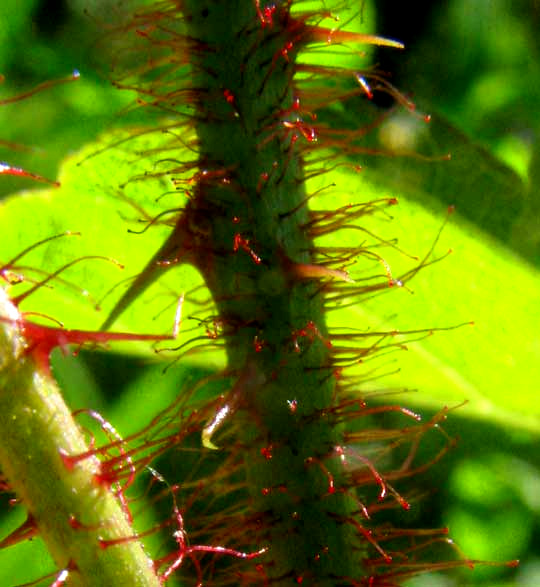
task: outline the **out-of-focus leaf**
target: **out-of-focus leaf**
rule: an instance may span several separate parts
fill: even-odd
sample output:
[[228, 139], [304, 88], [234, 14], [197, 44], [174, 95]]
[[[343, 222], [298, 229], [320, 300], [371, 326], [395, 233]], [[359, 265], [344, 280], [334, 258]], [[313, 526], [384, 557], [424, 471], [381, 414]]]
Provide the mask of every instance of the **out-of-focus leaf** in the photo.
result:
[[[332, 127], [358, 129], [361, 140], [358, 145], [379, 156], [366, 156], [350, 155], [349, 160], [362, 164], [372, 180], [398, 195], [405, 195], [434, 210], [440, 204], [455, 205], [461, 215], [502, 242], [514, 247], [513, 232], [516, 224], [525, 212], [528, 187], [518, 174], [495, 157], [486, 149], [473, 142], [468, 136], [420, 101], [417, 105], [419, 111], [430, 114], [430, 122], [425, 122], [422, 115], [418, 116], [403, 110], [383, 111], [373, 108], [363, 100], [353, 99], [346, 104], [345, 108], [335, 108], [324, 113], [319, 117]], [[516, 249], [528, 260], [535, 260], [535, 252]], [[373, 131], [363, 137], [363, 129], [373, 124], [373, 119], [379, 119]]]
[[[409, 133], [403, 148], [414, 155], [400, 158], [400, 150], [398, 145], [398, 158], [379, 158], [372, 164], [366, 161], [366, 166], [379, 176], [384, 178], [386, 184], [395, 186], [396, 192], [408, 194], [426, 205], [432, 204], [436, 201], [456, 206], [461, 215], [503, 242], [508, 242], [513, 224], [523, 210], [526, 188], [523, 180], [512, 170], [500, 162], [485, 149], [475, 144], [464, 134], [435, 113], [428, 124], [405, 113], [389, 118], [377, 132], [382, 148], [392, 148], [396, 133]], [[423, 155], [434, 160], [422, 160]], [[445, 160], [447, 154], [451, 159]]]
[[[55, 565], [41, 537], [37, 536], [32, 540], [25, 540], [10, 548], [2, 549], [0, 576], [4, 585], [18, 585], [32, 582], [55, 571]], [[3, 539], [23, 524], [26, 518], [26, 512], [23, 505], [18, 505], [0, 519], [0, 535]]]
[[0, 47], [2, 47], [0, 54], [0, 72], [4, 73], [6, 65], [9, 65], [15, 51], [27, 31], [30, 17], [37, 3], [36, 0], [6, 0], [0, 4]]

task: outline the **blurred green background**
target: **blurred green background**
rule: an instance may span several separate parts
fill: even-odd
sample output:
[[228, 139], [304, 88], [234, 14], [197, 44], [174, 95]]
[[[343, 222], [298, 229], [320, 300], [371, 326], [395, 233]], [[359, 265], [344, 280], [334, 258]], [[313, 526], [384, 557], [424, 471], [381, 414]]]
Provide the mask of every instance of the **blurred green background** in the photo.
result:
[[[380, 51], [374, 58], [381, 68], [392, 73], [392, 83], [414, 99], [420, 111], [434, 114], [434, 124], [422, 140], [421, 149], [437, 158], [450, 150], [454, 159], [447, 165], [406, 158], [367, 158], [362, 162], [376, 182], [383, 182], [389, 193], [428, 193], [441, 207], [455, 203], [461, 216], [490, 241], [513, 252], [533, 276], [540, 266], [540, 120], [537, 113], [540, 102], [540, 4], [535, 1], [488, 0], [403, 3], [387, 0], [375, 2], [378, 21], [377, 32], [406, 42], [405, 52]], [[106, 32], [126, 7], [96, 0], [61, 1], [5, 0], [0, 6], [0, 72], [6, 79], [0, 86], [0, 159], [54, 179], [61, 159], [98, 136], [102, 130], [136, 121], [139, 113], [121, 115], [134, 96], [113, 90], [108, 81], [112, 59]], [[512, 420], [464, 417], [455, 412], [445, 425], [447, 432], [461, 441], [426, 477], [423, 502], [405, 522], [416, 527], [450, 526], [452, 538], [470, 558], [500, 561], [520, 558], [519, 569], [480, 565], [474, 573], [464, 570], [410, 580], [413, 587], [537, 587], [540, 583], [540, 456], [538, 430], [519, 426], [519, 415]], [[171, 369], [163, 379], [160, 367], [144, 367], [140, 359], [85, 354], [80, 361], [64, 361], [57, 370], [74, 408], [90, 406], [106, 415], [125, 435], [147, 419], [148, 401], [155, 410], [173, 397], [179, 380], [194, 378], [196, 373], [185, 368]], [[0, 552], [0, 584], [10, 586], [29, 581], [50, 569], [46, 554], [38, 542]], [[375, 139], [387, 147], [396, 147], [400, 135], [409, 149], [407, 128], [414, 116], [391, 110], [394, 105], [382, 94], [376, 94], [374, 108], [387, 111], [389, 126]], [[514, 396], [531, 397], [531, 412], [536, 413], [537, 365], [530, 364], [530, 373], [516, 372], [524, 367], [518, 360], [515, 375], [521, 386], [505, 389], [510, 412]], [[2, 105], [1, 101], [45, 81], [68, 77], [75, 68], [82, 73], [79, 82], [60, 85], [21, 102]], [[1, 177], [0, 194], [36, 187], [29, 179]], [[24, 512], [6, 505], [0, 537], [20, 522]], [[522, 342], [517, 331], [503, 341], [517, 356]], [[527, 336], [538, 347], [538, 320], [533, 314]], [[519, 294], [522, 283], [507, 282], [508, 275], [500, 274], [499, 283]], [[498, 307], [510, 317], [521, 309], [503, 301]], [[540, 291], [522, 291], [527, 300], [540, 301]], [[491, 315], [494, 331], [501, 316]], [[160, 385], [159, 397], [149, 391]], [[497, 363], [488, 366], [497, 375]]]

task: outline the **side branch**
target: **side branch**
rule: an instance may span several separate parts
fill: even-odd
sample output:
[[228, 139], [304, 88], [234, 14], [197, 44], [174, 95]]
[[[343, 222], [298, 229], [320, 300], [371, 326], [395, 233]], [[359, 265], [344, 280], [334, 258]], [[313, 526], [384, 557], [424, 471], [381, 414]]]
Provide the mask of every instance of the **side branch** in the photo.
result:
[[62, 575], [72, 586], [158, 587], [160, 583], [151, 561], [146, 555], [140, 542], [134, 540], [104, 548], [102, 545], [119, 538], [135, 535], [127, 516], [111, 488], [97, 482], [100, 467], [100, 461], [94, 457], [86, 459], [71, 468], [61, 456], [79, 454], [88, 450], [85, 440], [63, 399], [53, 378], [39, 371], [15, 321], [21, 318], [18, 311], [10, 302], [4, 290], [0, 288], [0, 363], [0, 468], [10, 483], [10, 487], [27, 508], [30, 522], [45, 541]]

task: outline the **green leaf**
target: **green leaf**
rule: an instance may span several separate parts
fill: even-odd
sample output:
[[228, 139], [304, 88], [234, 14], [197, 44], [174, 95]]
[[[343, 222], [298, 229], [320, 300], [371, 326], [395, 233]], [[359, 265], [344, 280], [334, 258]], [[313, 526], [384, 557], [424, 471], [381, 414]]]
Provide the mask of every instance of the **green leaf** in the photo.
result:
[[[450, 247], [454, 250], [448, 259], [422, 271], [405, 287], [330, 313], [331, 325], [353, 325], [362, 330], [410, 330], [443, 328], [472, 321], [476, 324], [432, 336], [408, 345], [409, 351], [385, 357], [376, 364], [357, 366], [353, 371], [361, 376], [373, 372], [376, 377], [400, 369], [399, 373], [365, 384], [362, 391], [391, 386], [418, 390], [403, 397], [403, 403], [435, 409], [467, 402], [456, 414], [487, 419], [534, 432], [540, 432], [540, 408], [535, 408], [533, 382], [540, 374], [540, 349], [536, 343], [540, 275], [503, 245], [461, 215], [457, 208], [437, 245], [435, 255], [444, 255]], [[157, 223], [141, 235], [127, 233], [127, 227], [140, 230], [143, 214], [147, 220], [186, 199], [158, 171], [171, 163], [161, 164], [169, 140], [165, 134], [140, 131], [138, 138], [122, 143], [125, 134], [110, 135], [66, 162], [61, 173], [62, 188], [14, 195], [0, 209], [0, 227], [7, 238], [1, 252], [4, 262], [33, 242], [67, 230], [82, 232], [82, 236], [57, 239], [30, 252], [20, 263], [51, 272], [69, 261], [88, 255], [112, 256], [127, 267], [123, 271], [103, 260], [83, 260], [61, 275], [99, 299], [113, 285], [140, 272], [171, 230]], [[399, 200], [392, 222], [383, 214], [369, 218], [363, 226], [387, 241], [398, 236], [400, 250], [420, 257], [429, 251], [445, 218], [445, 206], [426, 193], [429, 182], [402, 180], [400, 192], [393, 178], [387, 180], [375, 164], [361, 175], [341, 166], [330, 175], [343, 195], [318, 196], [314, 203], [319, 209], [332, 208], [344, 204], [397, 196]], [[175, 347], [199, 335], [201, 343], [207, 343], [205, 328], [189, 318], [206, 317], [209, 312], [192, 303], [207, 297], [203, 287], [192, 297], [188, 292], [202, 285], [201, 277], [187, 265], [171, 269], [119, 318], [114, 330], [166, 334], [172, 331], [178, 298], [186, 292], [180, 338]], [[97, 329], [124, 289], [120, 286], [98, 312], [82, 292], [52, 280], [53, 290], [43, 287], [23, 302], [24, 309], [45, 313], [71, 327]], [[410, 269], [416, 263], [394, 248], [378, 250], [396, 277]], [[358, 246], [367, 234], [343, 231], [325, 239], [326, 245]], [[375, 262], [367, 266], [358, 263], [351, 272], [353, 279], [368, 270], [384, 276], [382, 263]], [[195, 353], [184, 360], [222, 363], [222, 356]], [[328, 176], [309, 181], [308, 193], [328, 183]], [[393, 159], [397, 175], [409, 160]], [[511, 177], [499, 163], [494, 169], [507, 181]], [[479, 183], [468, 181], [462, 191], [474, 192]], [[187, 149], [172, 155], [180, 159], [192, 156]], [[138, 180], [149, 169], [158, 176]], [[490, 160], [484, 156], [481, 163], [489, 170]], [[441, 164], [436, 175], [441, 182]], [[498, 222], [503, 215], [498, 211], [495, 215]], [[419, 336], [403, 336], [404, 341]]]
[[[387, 241], [397, 237], [400, 250], [422, 258], [432, 247], [445, 220], [452, 190], [458, 203], [457, 212], [450, 217], [431, 258], [443, 257], [450, 248], [453, 253], [442, 261], [419, 272], [405, 288], [389, 288], [388, 293], [366, 300], [358, 297], [356, 305], [332, 312], [331, 324], [353, 326], [361, 330], [381, 331], [426, 329], [426, 338], [407, 345], [408, 351], [384, 357], [377, 364], [367, 363], [350, 370], [360, 377], [375, 367], [374, 376], [397, 372], [363, 386], [365, 394], [378, 387], [407, 388], [416, 392], [396, 396], [400, 403], [437, 409], [468, 403], [456, 411], [457, 415], [486, 419], [520, 429], [540, 433], [540, 408], [536, 400], [536, 383], [540, 376], [540, 347], [538, 343], [540, 273], [501, 242], [503, 236], [510, 241], [512, 220], [517, 220], [525, 190], [518, 177], [487, 154], [453, 135], [453, 162], [419, 162], [405, 156], [366, 162], [366, 169], [360, 175], [342, 167], [332, 172], [332, 177], [343, 194], [338, 200], [335, 195], [317, 199], [316, 206], [328, 209], [351, 202], [375, 200], [385, 197], [398, 197], [399, 205], [391, 209], [393, 221], [381, 213], [361, 222], [363, 226]], [[416, 263], [393, 247], [375, 249], [389, 265], [395, 279], [413, 267]], [[361, 259], [349, 270], [353, 279], [372, 274], [380, 275], [379, 283], [388, 282], [383, 265], [377, 262], [368, 265]], [[342, 231], [324, 239], [324, 245], [358, 246], [368, 235]], [[465, 325], [453, 331], [428, 335], [430, 329], [443, 328], [473, 321], [475, 326]], [[440, 123], [428, 139], [448, 148], [440, 131]], [[417, 334], [384, 340], [383, 344], [422, 337]], [[325, 178], [311, 182], [308, 191], [312, 192], [324, 185]], [[436, 178], [436, 189], [429, 191]]]
[[37, 2], [34, 0], [21, 1], [17, 0], [6, 0], [0, 7], [0, 46], [2, 49], [0, 52], [0, 70], [4, 72], [7, 64], [8, 66], [19, 42], [24, 35], [28, 22]]
[[[171, 158], [192, 161], [195, 155], [188, 149], [171, 151], [171, 144], [179, 139], [161, 131], [140, 130], [110, 134], [65, 161], [60, 174], [61, 187], [20, 193], [5, 200], [0, 206], [0, 230], [4, 236], [0, 256], [2, 264], [7, 264], [24, 250], [40, 241], [69, 231], [72, 235], [53, 239], [34, 248], [6, 269], [24, 277], [24, 281], [11, 287], [12, 298], [18, 296], [67, 264], [75, 263], [22, 300], [21, 310], [42, 314], [61, 322], [68, 328], [99, 330], [110, 310], [134, 277], [145, 267], [171, 230], [170, 226], [186, 200], [183, 181], [189, 180], [185, 173], [174, 174], [176, 185], [159, 173], [161, 169], [171, 167]], [[209, 297], [197, 272], [186, 264], [168, 269], [115, 323], [114, 331], [172, 335], [181, 298], [185, 293], [185, 302], [182, 307], [183, 324], [177, 341], [160, 345], [177, 347], [195, 336], [206, 337], [205, 329], [195, 318], [208, 316]], [[147, 341], [136, 349], [148, 353], [149, 346]], [[153, 222], [156, 216], [168, 209], [172, 210]], [[207, 353], [203, 359], [207, 362], [211, 359]], [[141, 235], [129, 231], [141, 232], [151, 224]]]

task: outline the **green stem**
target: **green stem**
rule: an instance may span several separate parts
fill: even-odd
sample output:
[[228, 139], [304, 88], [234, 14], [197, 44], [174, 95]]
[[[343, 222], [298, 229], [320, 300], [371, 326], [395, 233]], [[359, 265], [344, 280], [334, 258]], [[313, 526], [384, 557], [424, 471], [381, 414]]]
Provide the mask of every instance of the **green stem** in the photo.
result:
[[12, 489], [25, 506], [59, 568], [69, 570], [69, 584], [77, 586], [158, 587], [160, 582], [138, 539], [103, 547], [106, 542], [131, 536], [134, 532], [117, 498], [111, 490], [96, 480], [101, 465], [96, 457], [86, 458], [69, 467], [60, 455], [77, 455], [87, 452], [88, 446], [63, 399], [53, 378], [39, 372], [22, 336], [17, 321], [23, 320], [15, 307], [10, 303], [4, 290], [0, 288], [0, 420], [0, 467]]
[[278, 1], [271, 28], [260, 23], [253, 0], [191, 1], [184, 2], [188, 35], [197, 49], [193, 51], [194, 88], [200, 88], [196, 101], [200, 165], [210, 179], [201, 179], [180, 223], [189, 230], [198, 265], [217, 304], [224, 327], [230, 372], [238, 374], [227, 404], [208, 428], [212, 432], [226, 415], [240, 408], [236, 439], [246, 448], [244, 456], [252, 511], [262, 521], [256, 545], [269, 547], [262, 561], [271, 585], [305, 584], [324, 586], [335, 585], [336, 577], [362, 577], [361, 558], [365, 551], [346, 522], [359, 507], [346, 493], [344, 472], [331, 456], [342, 440], [342, 430], [325, 411], [335, 406], [335, 388], [319, 281], [306, 278], [305, 267], [314, 267], [314, 246], [304, 225], [309, 221], [302, 163], [293, 130], [283, 122], [294, 121], [294, 63], [303, 24], [293, 20], [288, 3]]

